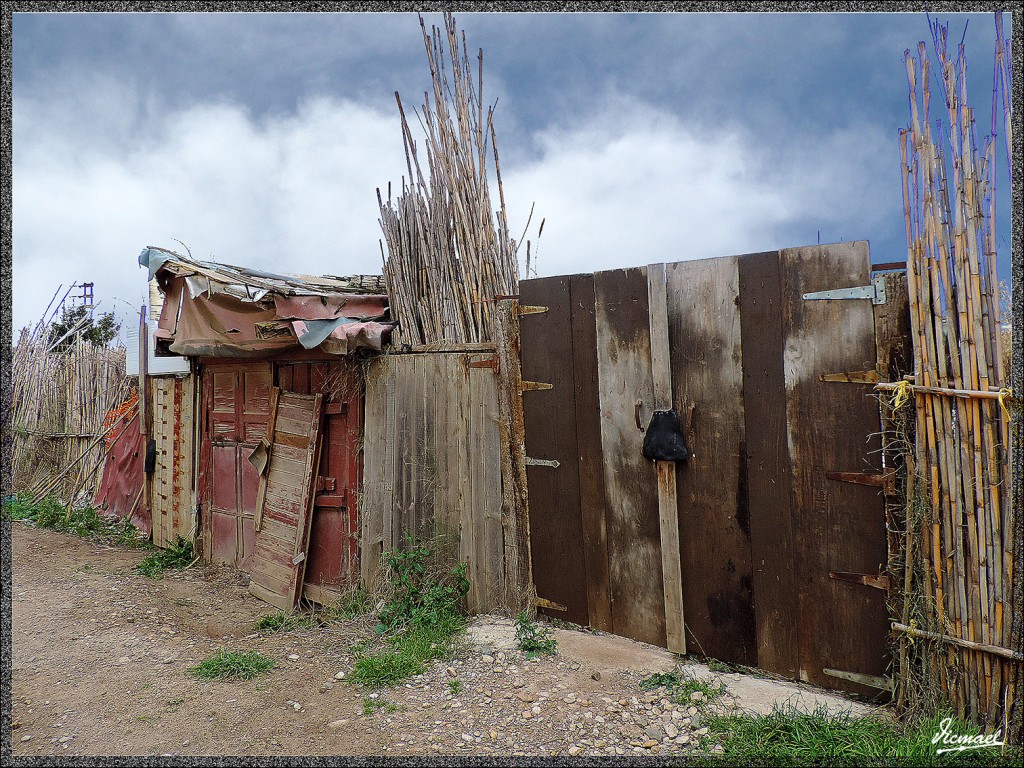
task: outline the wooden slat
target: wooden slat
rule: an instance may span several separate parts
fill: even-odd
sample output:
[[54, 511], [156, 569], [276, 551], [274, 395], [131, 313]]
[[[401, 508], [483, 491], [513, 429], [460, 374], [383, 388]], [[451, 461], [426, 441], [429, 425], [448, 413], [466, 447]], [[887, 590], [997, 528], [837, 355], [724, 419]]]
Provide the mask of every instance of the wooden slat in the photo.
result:
[[692, 457], [677, 466], [684, 603], [689, 651], [729, 662], [754, 666], [757, 660], [743, 400], [743, 353], [739, 296], [739, 258], [731, 257], [668, 264], [668, 305], [672, 376], [676, 409], [685, 425], [690, 405], [695, 406], [687, 439]]
[[887, 618], [884, 593], [829, 578], [829, 571], [877, 573], [887, 560], [883, 500], [873, 487], [829, 482], [825, 472], [834, 468], [880, 472], [879, 415], [877, 401], [859, 387], [838, 387], [819, 381], [821, 371], [859, 370], [875, 362], [874, 327], [871, 303], [853, 301], [804, 301], [803, 293], [867, 284], [869, 277], [869, 259], [866, 241], [785, 250], [780, 253], [780, 276], [784, 330], [784, 363], [787, 397], [788, 437], [797, 523], [800, 659], [799, 678], [812, 683], [866, 694], [871, 691], [849, 680], [839, 680], [822, 672], [826, 668], [855, 670], [860, 674], [882, 676], [886, 669]]
[[656, 474], [653, 464], [642, 457], [643, 434], [634, 422], [635, 401], [642, 400], [648, 421], [654, 401], [648, 309], [648, 291], [645, 269], [636, 268], [595, 274], [596, 327], [601, 418], [601, 440], [607, 501], [607, 536], [614, 633], [665, 647], [666, 637]]
[[612, 631], [612, 619], [606, 513], [607, 502], [601, 444], [601, 411], [599, 398], [594, 275], [572, 275], [570, 279], [570, 326], [573, 342], [572, 357], [577, 451], [583, 550], [585, 570], [581, 575], [586, 585], [589, 625], [604, 631]]
[[[686, 642], [684, 628], [684, 612], [675, 462], [656, 461], [657, 487], [667, 649], [680, 654], [686, 654]], [[668, 322], [666, 269], [664, 264], [652, 264], [647, 267], [648, 295], [648, 314], [651, 350], [651, 370], [655, 411], [668, 411], [673, 409], [673, 394]]]
[[521, 319], [523, 377], [527, 379], [552, 382], [552, 390], [533, 392], [524, 398], [527, 456], [557, 461], [559, 467], [538, 467], [527, 462], [531, 517], [530, 532], [534, 582], [539, 593], [563, 607], [553, 615], [584, 626], [588, 621], [587, 577], [584, 556], [583, 518], [581, 512], [573, 355], [574, 341], [571, 325], [570, 276], [524, 280], [520, 284], [520, 298], [525, 304], [549, 307], [547, 313], [528, 316]]
[[791, 475], [786, 424], [786, 395], [783, 362], [783, 331], [780, 301], [779, 255], [776, 251], [738, 257], [742, 357], [748, 509], [753, 573], [754, 610], [756, 623], [757, 667], [796, 679], [799, 666], [798, 611], [794, 511], [789, 479]]

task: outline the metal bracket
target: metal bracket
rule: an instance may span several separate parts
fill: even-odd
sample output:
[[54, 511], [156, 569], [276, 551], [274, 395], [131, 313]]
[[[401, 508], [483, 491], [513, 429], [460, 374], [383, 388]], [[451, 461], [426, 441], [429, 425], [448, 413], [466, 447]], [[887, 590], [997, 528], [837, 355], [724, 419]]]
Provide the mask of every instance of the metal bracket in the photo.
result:
[[541, 390], [549, 390], [553, 388], [553, 385], [549, 383], [536, 382], [523, 380], [522, 382], [521, 389], [523, 392]]
[[549, 311], [549, 307], [526, 305], [520, 305], [519, 310], [519, 315], [527, 315], [545, 313]]
[[537, 597], [535, 602], [537, 607], [558, 611], [567, 611], [567, 607], [558, 603], [541, 597]]
[[498, 370], [498, 363], [496, 355], [479, 360], [475, 360], [468, 363], [468, 367], [473, 368], [490, 368], [493, 370]]
[[829, 571], [829, 577], [834, 580], [840, 580], [859, 584], [887, 591], [890, 589], [890, 581], [888, 576], [883, 574], [877, 574], [879, 575], [848, 572], [841, 572]]
[[561, 463], [557, 460], [548, 460], [526, 457], [525, 462], [526, 466], [541, 466], [545, 467], [558, 468]]
[[853, 682], [870, 687], [882, 690], [891, 690], [893, 681], [889, 678], [846, 671], [827, 668], [823, 668], [823, 673], [828, 676]]
[[835, 300], [870, 299], [873, 305], [885, 304], [887, 300], [884, 276], [875, 274], [872, 278], [871, 285], [806, 293], [801, 296], [805, 300]]

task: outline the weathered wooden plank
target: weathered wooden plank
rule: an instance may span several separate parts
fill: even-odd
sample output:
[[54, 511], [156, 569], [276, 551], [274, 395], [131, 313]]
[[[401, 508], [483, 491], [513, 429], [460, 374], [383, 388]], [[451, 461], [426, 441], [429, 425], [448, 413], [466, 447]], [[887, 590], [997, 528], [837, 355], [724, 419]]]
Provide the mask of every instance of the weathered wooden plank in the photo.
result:
[[731, 257], [674, 263], [667, 266], [669, 333], [674, 404], [684, 423], [691, 404], [695, 407], [687, 439], [692, 457], [677, 466], [678, 512], [680, 527], [684, 601], [689, 650], [720, 660], [754, 666], [757, 658], [746, 472], [741, 331], [739, 299], [739, 259]]
[[501, 516], [502, 512], [501, 463], [499, 432], [497, 428], [498, 408], [497, 377], [492, 369], [469, 369], [469, 377], [473, 399], [481, 403], [479, 428], [473, 440], [475, 447], [474, 455], [480, 457], [480, 473], [476, 480], [478, 487], [475, 494], [479, 500], [475, 525], [478, 535], [478, 558], [482, 566], [481, 591], [481, 606], [483, 610], [492, 611], [502, 606], [505, 593], [504, 541]]
[[[301, 592], [309, 543], [316, 473], [320, 463], [323, 398], [321, 394], [305, 395], [271, 389], [267, 405], [276, 411], [282, 408], [306, 408], [307, 415], [306, 442], [306, 461], [303, 474], [299, 476], [281, 471], [275, 464], [276, 442], [270, 446], [269, 468], [261, 485], [262, 505], [258, 514], [261, 519], [278, 522], [292, 529], [292, 535], [286, 538], [268, 535], [262, 528], [256, 532], [250, 592], [284, 610], [292, 610]], [[275, 441], [281, 438], [275, 430], [276, 418], [268, 423], [267, 432]], [[275, 533], [281, 534], [281, 527], [274, 527]]]
[[589, 625], [604, 631], [612, 631], [612, 620], [606, 514], [607, 502], [601, 444], [601, 411], [598, 381], [598, 360], [596, 330], [594, 275], [582, 274], [570, 276], [570, 331], [573, 341], [572, 358], [577, 451], [583, 550], [585, 570], [581, 575], [586, 585]]
[[574, 339], [571, 327], [570, 277], [564, 276], [521, 281], [520, 300], [526, 304], [548, 307], [547, 313], [530, 315], [521, 319], [523, 378], [530, 380], [550, 382], [553, 389], [533, 392], [524, 397], [526, 451], [528, 456], [558, 462], [558, 467], [528, 465], [527, 471], [531, 513], [530, 534], [534, 581], [538, 593], [563, 607], [561, 611], [540, 610], [584, 626], [588, 621], [587, 582], [584, 554], [583, 521], [580, 506], [579, 467], [573, 358]]
[[596, 325], [603, 458], [607, 503], [607, 536], [614, 633], [665, 647], [666, 637], [656, 474], [653, 464], [642, 457], [643, 432], [637, 428], [634, 415], [638, 401], [648, 421], [654, 404], [646, 271], [641, 268], [596, 273], [595, 277]]
[[[682, 655], [686, 653], [681, 555], [680, 548], [675, 462], [656, 461], [657, 488], [667, 648]], [[673, 408], [673, 393], [668, 321], [666, 268], [664, 264], [652, 264], [647, 267], [648, 295], [648, 316], [651, 350], [651, 370], [655, 411], [667, 411]]]
[[366, 377], [364, 444], [364, 473], [369, 482], [364, 483], [360, 513], [361, 524], [360, 541], [360, 573], [363, 589], [372, 590], [378, 573], [384, 537], [384, 524], [386, 489], [393, 488], [393, 467], [387, 464], [385, 447], [389, 440], [387, 430], [388, 420], [387, 397], [392, 357], [384, 356], [370, 362]]
[[866, 241], [783, 250], [779, 256], [785, 339], [784, 352], [789, 447], [798, 526], [797, 559], [800, 614], [800, 679], [820, 685], [869, 694], [870, 689], [848, 680], [840, 680], [823, 672], [825, 668], [846, 670], [863, 675], [882, 676], [886, 670], [887, 618], [884, 592], [829, 578], [829, 571], [877, 573], [887, 560], [883, 497], [875, 488], [831, 482], [824, 475], [829, 470], [880, 472], [879, 413], [876, 399], [858, 387], [835, 387], [818, 380], [821, 372], [871, 369], [876, 363], [872, 306], [869, 301], [804, 301], [804, 293], [863, 285], [869, 283], [869, 255]]
[[[786, 421], [786, 394], [783, 361], [783, 332], [778, 251], [739, 256], [738, 266], [742, 356], [748, 511], [753, 573], [754, 610], [756, 622], [757, 666], [791, 678], [797, 677], [799, 665], [798, 612], [794, 514]], [[742, 489], [737, 490], [737, 506], [741, 503]]]

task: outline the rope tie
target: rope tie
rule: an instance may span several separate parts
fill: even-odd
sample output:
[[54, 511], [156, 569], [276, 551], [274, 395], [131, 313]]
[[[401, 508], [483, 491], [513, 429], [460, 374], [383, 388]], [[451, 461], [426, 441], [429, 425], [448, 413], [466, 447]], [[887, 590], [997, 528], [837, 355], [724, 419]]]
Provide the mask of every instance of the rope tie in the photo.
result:
[[1007, 420], [1012, 422], [1012, 416], [1006, 404], [1006, 399], [1014, 399], [1012, 388], [1004, 387], [999, 390], [998, 399], [999, 404], [1001, 407]]
[[894, 411], [897, 410], [910, 400], [912, 388], [910, 382], [904, 380], [899, 382], [894, 392], [891, 402], [891, 407]]

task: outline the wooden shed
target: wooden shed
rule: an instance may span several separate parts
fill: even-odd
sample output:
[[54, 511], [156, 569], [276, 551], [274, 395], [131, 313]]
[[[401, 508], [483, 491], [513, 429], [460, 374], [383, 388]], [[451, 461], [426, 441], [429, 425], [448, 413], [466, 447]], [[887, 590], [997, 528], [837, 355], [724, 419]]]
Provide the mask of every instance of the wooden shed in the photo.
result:
[[147, 472], [145, 493], [153, 519], [154, 544], [167, 547], [178, 535], [194, 540], [197, 552], [208, 562], [233, 565], [250, 573], [253, 592], [289, 610], [299, 598], [328, 603], [359, 580], [357, 508], [362, 487], [363, 371], [367, 354], [379, 351], [392, 325], [387, 321], [387, 300], [379, 277], [314, 277], [267, 273], [219, 263], [197, 261], [163, 249], [147, 248], [140, 257], [153, 285], [153, 328], [143, 328], [140, 337], [152, 349], [140, 356], [140, 367], [146, 380], [143, 425], [154, 458]]

